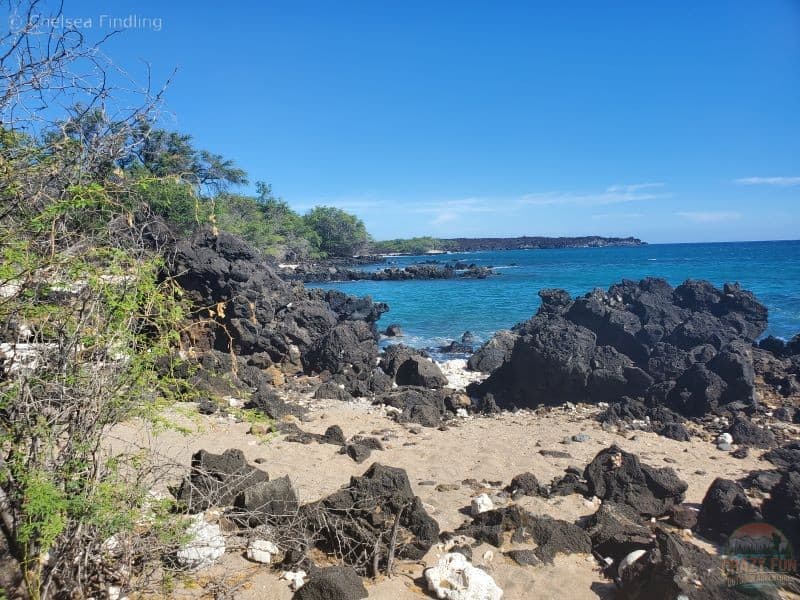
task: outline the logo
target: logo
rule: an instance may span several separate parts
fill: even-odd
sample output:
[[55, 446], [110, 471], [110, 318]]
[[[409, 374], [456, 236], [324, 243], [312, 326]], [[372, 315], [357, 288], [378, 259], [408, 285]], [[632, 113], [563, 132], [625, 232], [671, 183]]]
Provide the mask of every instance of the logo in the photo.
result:
[[798, 572], [798, 561], [790, 542], [780, 530], [767, 523], [755, 522], [740, 527], [732, 533], [724, 549], [723, 564], [729, 584], [743, 592], [755, 592], [769, 588], [780, 587], [780, 584], [792, 580]]

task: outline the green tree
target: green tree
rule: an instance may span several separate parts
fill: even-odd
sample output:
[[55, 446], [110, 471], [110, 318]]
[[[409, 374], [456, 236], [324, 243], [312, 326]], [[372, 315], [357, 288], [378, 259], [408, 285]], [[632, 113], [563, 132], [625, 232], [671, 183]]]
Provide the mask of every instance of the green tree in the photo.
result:
[[185, 182], [197, 186], [198, 190], [212, 195], [228, 189], [232, 186], [247, 184], [247, 173], [235, 165], [234, 161], [225, 158], [221, 155], [195, 148], [193, 144], [191, 135], [154, 128], [146, 121], [141, 121], [132, 136], [131, 151], [123, 161], [124, 166], [129, 168], [139, 164], [156, 177], [176, 177]]
[[364, 224], [359, 218], [336, 207], [321, 206], [314, 208], [304, 216], [305, 223], [319, 236], [319, 250], [330, 256], [349, 257], [355, 255], [364, 249], [371, 240]]

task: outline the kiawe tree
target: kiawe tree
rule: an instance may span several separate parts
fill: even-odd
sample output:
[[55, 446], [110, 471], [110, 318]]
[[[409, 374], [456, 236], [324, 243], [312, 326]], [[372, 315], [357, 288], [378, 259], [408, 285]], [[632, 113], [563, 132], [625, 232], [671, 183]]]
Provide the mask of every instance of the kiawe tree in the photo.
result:
[[339, 208], [327, 206], [314, 207], [303, 217], [307, 224], [319, 237], [319, 250], [330, 256], [351, 257], [362, 251], [369, 243], [371, 239], [363, 222], [357, 217]]

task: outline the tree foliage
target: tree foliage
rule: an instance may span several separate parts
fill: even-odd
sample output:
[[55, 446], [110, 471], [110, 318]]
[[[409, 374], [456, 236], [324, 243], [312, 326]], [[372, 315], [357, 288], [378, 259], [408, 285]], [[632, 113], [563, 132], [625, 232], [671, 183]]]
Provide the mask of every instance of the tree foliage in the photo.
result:
[[314, 208], [304, 216], [304, 221], [319, 236], [319, 250], [327, 255], [344, 257], [353, 256], [366, 249], [371, 239], [363, 222], [357, 217], [335, 207], [324, 206]]

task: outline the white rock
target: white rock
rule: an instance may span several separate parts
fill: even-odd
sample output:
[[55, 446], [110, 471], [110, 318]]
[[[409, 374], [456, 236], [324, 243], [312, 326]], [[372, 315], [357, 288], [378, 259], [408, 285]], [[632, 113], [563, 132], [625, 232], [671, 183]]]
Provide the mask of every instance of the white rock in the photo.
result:
[[467, 410], [464, 408], [458, 408], [456, 412], [456, 416], [460, 418], [468, 418], [469, 415]]
[[487, 494], [484, 493], [472, 499], [471, 504], [471, 511], [473, 515], [477, 515], [494, 509], [494, 504], [491, 499]]
[[273, 557], [279, 553], [279, 548], [271, 541], [260, 539], [253, 539], [248, 543], [247, 552], [247, 558], [252, 561], [264, 564], [270, 564]]
[[731, 434], [729, 433], [723, 433], [718, 436], [717, 441], [718, 445], [723, 443], [728, 444], [732, 444], [733, 442], [733, 438]]
[[618, 570], [618, 576], [622, 579], [623, 572], [637, 561], [646, 554], [646, 550], [639, 549], [632, 552], [623, 558], [619, 565]]
[[435, 567], [430, 568], [425, 571], [425, 576], [429, 591], [435, 593], [436, 597], [443, 600], [498, 600], [502, 598], [503, 592], [488, 573], [474, 566], [461, 553], [450, 553], [443, 556]]
[[289, 581], [289, 584], [292, 591], [296, 591], [304, 585], [307, 574], [306, 572], [302, 570], [296, 571], [286, 571], [282, 573], [281, 578], [282, 579]]
[[110, 586], [107, 590], [108, 600], [123, 600], [127, 597], [122, 597], [121, 587], [117, 586]]
[[189, 537], [189, 541], [177, 551], [177, 563], [185, 568], [195, 570], [208, 567], [215, 563], [224, 553], [226, 548], [225, 541], [219, 526], [206, 521], [204, 515], [200, 513], [192, 518], [192, 522], [186, 532]]

